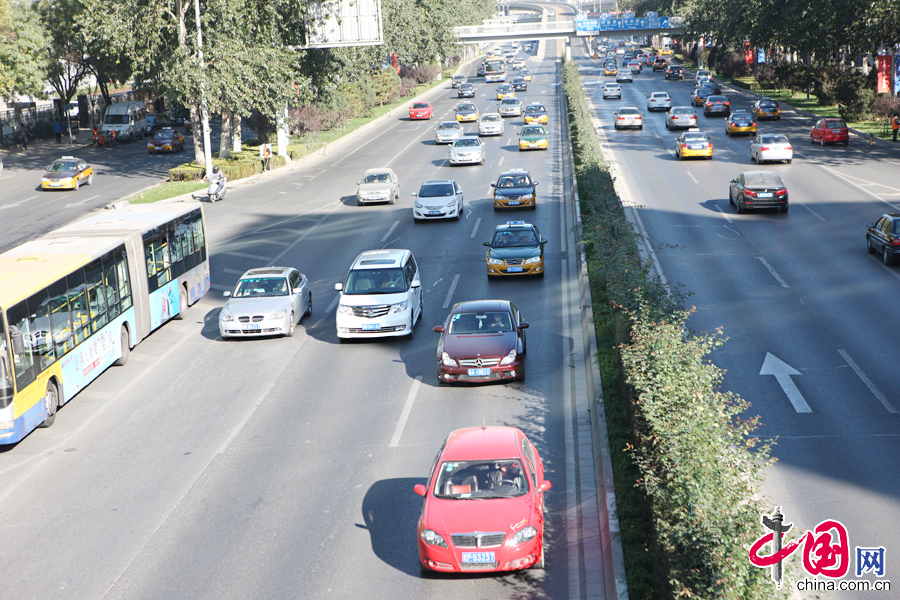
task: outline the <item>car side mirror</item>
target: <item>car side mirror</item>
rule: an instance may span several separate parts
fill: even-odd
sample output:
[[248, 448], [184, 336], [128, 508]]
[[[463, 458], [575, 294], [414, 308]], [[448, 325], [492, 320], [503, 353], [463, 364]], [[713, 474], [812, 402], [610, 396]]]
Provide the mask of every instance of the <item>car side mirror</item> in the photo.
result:
[[414, 487], [414, 492], [419, 495], [424, 497], [426, 494], [426, 490], [427, 492], [425, 485], [421, 484], [416, 484]]
[[414, 197], [417, 197], [417, 192], [413, 192], [410, 194]]
[[551, 482], [547, 480], [543, 480], [538, 489], [540, 493], [541, 492], [544, 492], [550, 490], [552, 486]]
[[334, 289], [337, 291], [342, 291], [343, 289], [343, 284], [341, 283], [335, 283], [334, 285]]
[[483, 243], [484, 246], [488, 246], [488, 247], [492, 244], [488, 241], [484, 242]]
[[433, 327], [433, 331], [439, 333], [444, 333], [444, 328], [442, 325], [438, 325]]
[[540, 183], [536, 181], [534, 181], [533, 184], [535, 186], [536, 186]]
[[871, 224], [871, 223], [866, 226], [869, 230], [870, 229], [874, 227], [874, 224]]
[[736, 179], [732, 179], [731, 181], [730, 179], [730, 183], [735, 183], [736, 181]]
[[491, 183], [490, 186], [495, 188], [497, 187], [496, 183]]
[[411, 284], [410, 288], [411, 287], [413, 289], [417, 289], [421, 287], [421, 284], [419, 280], [414, 280]]
[[10, 328], [11, 340], [11, 344], [14, 354], [20, 355], [25, 353], [24, 335], [18, 327], [11, 325]]
[[549, 242], [547, 241], [549, 240], [544, 239], [541, 239], [541, 245], [543, 245]]
[[224, 291], [223, 294], [224, 297], [230, 297], [232, 293], [231, 291]]
[[529, 328], [529, 323], [525, 322], [521, 322], [518, 326], [519, 331], [520, 330], [523, 330]]

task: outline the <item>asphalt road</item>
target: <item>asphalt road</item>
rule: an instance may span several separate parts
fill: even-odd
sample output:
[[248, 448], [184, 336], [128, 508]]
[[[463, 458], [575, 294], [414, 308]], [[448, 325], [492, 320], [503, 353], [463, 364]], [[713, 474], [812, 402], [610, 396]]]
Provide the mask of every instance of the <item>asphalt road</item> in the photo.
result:
[[[544, 102], [551, 112], [549, 152], [519, 153], [515, 136], [523, 119], [507, 119], [505, 136], [488, 139], [485, 166], [448, 167], [446, 146], [435, 146], [432, 127], [441, 119], [452, 119], [457, 94], [446, 84], [434, 92], [435, 120], [410, 122], [400, 113], [308, 160], [289, 173], [233, 188], [224, 202], [207, 206], [213, 291], [192, 308], [184, 321], [170, 322], [134, 349], [127, 367], [111, 369], [60, 411], [54, 426], [0, 452], [0, 564], [4, 565], [2, 596], [69, 599], [198, 598], [565, 598], [581, 570], [566, 532], [567, 492], [576, 489], [565, 468], [573, 450], [566, 442], [569, 363], [563, 360], [572, 345], [563, 323], [568, 220], [563, 201], [557, 64], [551, 56], [528, 61], [535, 76], [523, 100]], [[452, 429], [484, 424], [509, 424], [523, 429], [541, 452], [553, 489], [547, 493], [547, 569], [500, 576], [423, 577], [418, 573], [415, 531], [421, 503], [412, 486], [424, 482], [439, 446]], [[441, 324], [453, 302], [482, 298], [512, 299], [530, 323], [526, 382], [506, 385], [439, 387], [435, 375], [436, 324]], [[424, 316], [411, 339], [339, 344], [334, 331], [335, 282], [343, 281], [350, 263], [363, 249], [409, 247], [418, 261], [425, 294]], [[217, 318], [225, 290], [248, 268], [273, 264], [297, 266], [312, 282], [314, 309], [292, 338], [225, 342], [218, 339]], [[486, 281], [483, 241], [489, 239], [494, 226], [514, 218], [536, 223], [547, 240], [545, 279]], [[460, 222], [412, 223], [412, 194], [425, 179], [454, 178], [464, 187], [466, 211]], [[540, 183], [538, 210], [503, 214], [493, 212], [489, 186], [503, 170], [515, 167], [528, 168]], [[355, 183], [373, 166], [391, 166], [402, 178], [399, 204], [356, 207]], [[480, 110], [495, 110], [494, 85], [476, 83]]]
[[[759, 122], [759, 131], [785, 133], [793, 143], [794, 163], [758, 166], [749, 160], [749, 138], [727, 138], [722, 117], [706, 117], [698, 110], [700, 128], [713, 136], [714, 159], [678, 161], [674, 154], [675, 132], [666, 131], [663, 113], [646, 112], [646, 96], [655, 91], [668, 91], [675, 105], [690, 105], [691, 81], [668, 81], [647, 69], [623, 87], [622, 100], [602, 100], [602, 82], [601, 62], [586, 58], [581, 44], [573, 49], [594, 104], [599, 132], [613, 158], [631, 215], [646, 228], [666, 279], [691, 294], [686, 304], [697, 308], [689, 323], [695, 331], [712, 331], [721, 326], [729, 341], [710, 358], [726, 372], [723, 386], [753, 403], [749, 415], [761, 415], [761, 436], [777, 438], [777, 464], [769, 470], [764, 488], [771, 510], [778, 504], [796, 532], [807, 531], [828, 518], [842, 522], [849, 532], [850, 578], [855, 580], [856, 548], [887, 547], [885, 580], [899, 571], [900, 533], [885, 524], [900, 521], [900, 462], [896, 451], [900, 429], [896, 336], [896, 298], [900, 288], [900, 270], [866, 253], [865, 228], [883, 213], [900, 211], [900, 149], [852, 138], [849, 146], [811, 146], [809, 139], [811, 119], [788, 108], [779, 122]], [[741, 172], [760, 169], [778, 172], [790, 193], [790, 213], [762, 212], [738, 215], [728, 200], [729, 181]], [[644, 110], [644, 130], [613, 130], [612, 115], [619, 106], [636, 106]], [[748, 109], [757, 95], [722, 85], [733, 110]], [[890, 593], [835, 592], [834, 598], [889, 597]], [[791, 559], [802, 569], [801, 551]]]

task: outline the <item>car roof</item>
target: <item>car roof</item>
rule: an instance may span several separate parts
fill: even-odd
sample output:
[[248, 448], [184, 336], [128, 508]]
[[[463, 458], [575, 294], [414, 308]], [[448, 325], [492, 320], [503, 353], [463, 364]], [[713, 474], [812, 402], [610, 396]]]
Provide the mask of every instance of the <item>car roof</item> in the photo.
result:
[[384, 174], [392, 172], [391, 168], [383, 167], [381, 168], [376, 168], [368, 169], [363, 175], [378, 174]]
[[515, 168], [501, 173], [500, 177], [508, 176], [521, 175], [529, 175], [530, 177], [530, 173], [528, 170]]
[[274, 267], [254, 268], [247, 271], [240, 277], [243, 279], [252, 277], [271, 276], [281, 276], [286, 277], [293, 268], [291, 267], [282, 267], [272, 266]]
[[442, 455], [442, 461], [467, 461], [472, 460], [516, 457], [520, 456], [519, 441], [522, 434], [517, 428], [503, 426], [486, 426], [455, 430], [447, 438]]
[[378, 250], [363, 251], [354, 261], [351, 267], [352, 270], [359, 269], [374, 269], [393, 266], [398, 267], [402, 266], [404, 260], [410, 254], [410, 250], [400, 249], [382, 249]]
[[499, 231], [533, 230], [536, 227], [532, 224], [521, 221], [508, 221], [507, 223], [495, 226], [495, 233]]
[[471, 301], [464, 301], [455, 303], [451, 309], [451, 313], [464, 313], [503, 310], [511, 310], [511, 303], [507, 300], [475, 300]]

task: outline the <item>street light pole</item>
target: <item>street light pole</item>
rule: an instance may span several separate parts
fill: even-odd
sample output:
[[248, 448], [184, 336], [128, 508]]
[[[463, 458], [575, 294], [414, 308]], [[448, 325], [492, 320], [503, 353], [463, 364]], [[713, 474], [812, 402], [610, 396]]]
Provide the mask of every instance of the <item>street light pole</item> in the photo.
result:
[[212, 165], [211, 146], [209, 126], [209, 117], [205, 91], [205, 77], [203, 76], [204, 64], [202, 45], [202, 36], [199, 0], [194, 0], [197, 32], [197, 37], [199, 66], [201, 70], [200, 89], [201, 126], [202, 130], [206, 178], [212, 174]]

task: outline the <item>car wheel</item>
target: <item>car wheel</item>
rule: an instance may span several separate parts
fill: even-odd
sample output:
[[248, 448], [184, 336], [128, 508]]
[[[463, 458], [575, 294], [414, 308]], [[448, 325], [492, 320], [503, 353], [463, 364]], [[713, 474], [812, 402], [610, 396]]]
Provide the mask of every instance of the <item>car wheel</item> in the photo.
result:
[[810, 136], [810, 142], [811, 144], [815, 144], [815, 141], [811, 133]]
[[882, 250], [882, 259], [884, 264], [889, 266], [893, 264], [893, 258], [890, 254], [886, 246]]
[[788, 159], [786, 162], [787, 164], [791, 164], [792, 163], [792, 159]]
[[825, 136], [821, 137], [819, 141], [820, 145], [824, 147], [825, 143], [824, 137]]
[[541, 535], [541, 555], [540, 559], [533, 564], [531, 568], [538, 570], [545, 570], [545, 549], [543, 541], [543, 532]]
[[870, 254], [874, 254], [876, 250], [875, 251], [875, 247], [872, 244], [870, 236], [866, 235], [866, 242], [867, 252]]
[[88, 177], [88, 181], [87, 185], [92, 185], [93, 179], [93, 173]]
[[727, 134], [725, 135], [730, 137], [731, 133], [730, 135], [730, 131], [726, 126], [725, 133]]
[[44, 398], [44, 405], [46, 417], [40, 427], [46, 428], [53, 425], [59, 405], [59, 393], [56, 384], [51, 381], [48, 383], [46, 392]]
[[738, 215], [739, 214], [743, 214], [747, 211], [744, 205], [743, 197], [741, 197], [741, 198], [737, 200], [736, 207]]
[[785, 205], [781, 207], [781, 212], [784, 213], [788, 213], [789, 209], [789, 204], [786, 203]]
[[311, 292], [310, 292], [309, 296], [307, 309], [304, 316], [309, 316], [312, 314], [313, 306], [313, 296]]
[[751, 162], [757, 162], [758, 165], [759, 163], [758, 158], [754, 156], [754, 155], [751, 151], [750, 159], [751, 157]]
[[293, 337], [294, 334], [296, 321], [295, 314], [292, 310], [289, 319], [289, 327], [288, 331], [284, 334], [286, 338], [287, 337]]
[[849, 140], [845, 141], [843, 143], [844, 146], [848, 146], [849, 144]]
[[637, 128], [640, 130], [642, 130], [642, 125], [641, 125]]
[[363, 204], [363, 203], [358, 197], [357, 199], [357, 206], [362, 206]]

